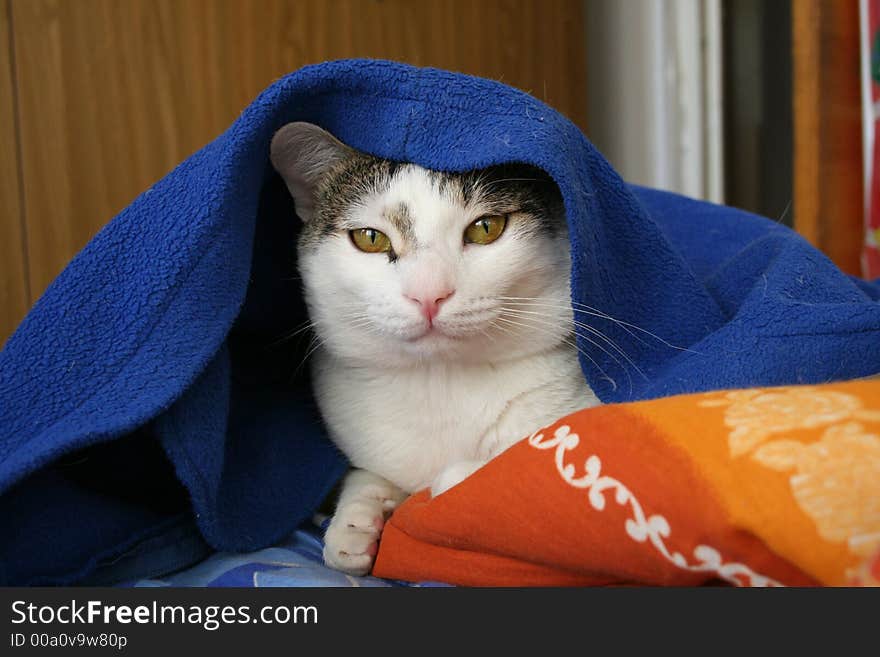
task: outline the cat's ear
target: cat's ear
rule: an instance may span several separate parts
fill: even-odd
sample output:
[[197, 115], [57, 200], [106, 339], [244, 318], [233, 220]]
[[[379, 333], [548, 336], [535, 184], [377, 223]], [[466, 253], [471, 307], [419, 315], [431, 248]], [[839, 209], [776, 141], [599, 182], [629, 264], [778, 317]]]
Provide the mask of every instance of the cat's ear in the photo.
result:
[[302, 122], [294, 122], [286, 125], [276, 132], [271, 142], [270, 157], [274, 167], [284, 179], [296, 203], [297, 213], [303, 221], [307, 222], [312, 218], [318, 185], [323, 177], [338, 163], [353, 156], [355, 151], [342, 143], [325, 130], [313, 124]]

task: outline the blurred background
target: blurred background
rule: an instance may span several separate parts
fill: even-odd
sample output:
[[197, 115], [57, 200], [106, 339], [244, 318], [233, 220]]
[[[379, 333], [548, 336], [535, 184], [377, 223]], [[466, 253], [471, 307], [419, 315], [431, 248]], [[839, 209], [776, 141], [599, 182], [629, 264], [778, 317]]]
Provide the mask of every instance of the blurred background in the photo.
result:
[[577, 123], [627, 180], [749, 209], [794, 227], [851, 274], [862, 273], [869, 160], [862, 119], [873, 104], [861, 91], [871, 84], [864, 70], [868, 0], [552, 0], [0, 0], [0, 345], [63, 267], [107, 221], [180, 161], [223, 131], [261, 90], [282, 75], [310, 63], [345, 57], [389, 58], [423, 66], [435, 66], [501, 80], [546, 101]]

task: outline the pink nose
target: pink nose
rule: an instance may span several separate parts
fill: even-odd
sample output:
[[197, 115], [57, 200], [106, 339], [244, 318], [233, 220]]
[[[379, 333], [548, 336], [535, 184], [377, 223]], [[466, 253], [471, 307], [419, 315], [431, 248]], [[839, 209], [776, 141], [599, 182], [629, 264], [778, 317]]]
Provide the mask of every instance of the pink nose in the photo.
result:
[[405, 295], [410, 299], [418, 304], [423, 315], [427, 319], [430, 324], [440, 311], [440, 304], [449, 298], [454, 294], [454, 290], [444, 290], [439, 291], [435, 290]]

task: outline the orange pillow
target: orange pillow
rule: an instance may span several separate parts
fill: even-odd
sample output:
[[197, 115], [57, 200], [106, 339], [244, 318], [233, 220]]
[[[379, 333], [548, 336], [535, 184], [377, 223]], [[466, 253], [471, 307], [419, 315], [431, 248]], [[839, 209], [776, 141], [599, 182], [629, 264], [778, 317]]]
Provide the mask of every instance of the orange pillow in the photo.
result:
[[463, 585], [511, 586], [632, 584], [695, 585], [717, 581], [740, 585], [843, 585], [857, 578], [860, 566], [880, 548], [880, 380], [847, 383], [713, 392], [587, 409], [571, 415], [521, 441], [454, 488], [432, 500], [426, 490], [406, 500], [386, 524], [373, 574], [412, 581], [434, 580]]

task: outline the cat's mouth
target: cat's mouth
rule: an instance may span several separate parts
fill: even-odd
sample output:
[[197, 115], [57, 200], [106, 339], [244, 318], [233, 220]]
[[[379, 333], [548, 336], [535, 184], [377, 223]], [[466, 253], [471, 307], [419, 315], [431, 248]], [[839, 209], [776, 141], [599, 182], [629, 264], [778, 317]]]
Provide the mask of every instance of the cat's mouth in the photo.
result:
[[432, 340], [444, 340], [455, 339], [454, 336], [449, 335], [443, 331], [441, 327], [438, 327], [436, 323], [432, 323], [427, 326], [424, 331], [419, 334], [409, 338], [405, 341], [412, 343], [417, 343], [426, 342]]
[[491, 311], [459, 313], [444, 317], [437, 318], [432, 321], [424, 322], [413, 333], [406, 337], [405, 341], [411, 344], [423, 344], [466, 341], [472, 337], [480, 334], [486, 336], [492, 324], [491, 319], [496, 315]]
[[399, 344], [414, 348], [421, 354], [425, 348], [441, 348], [468, 342], [480, 336], [489, 338], [493, 327], [492, 323], [498, 314], [488, 309], [480, 312], [474, 311], [453, 313], [428, 320], [423, 317], [417, 318], [398, 318], [393, 315], [374, 319], [371, 326], [376, 327], [370, 332], [383, 334], [399, 342]]

